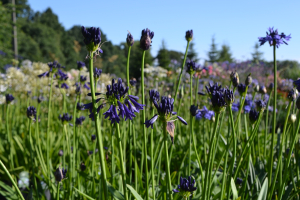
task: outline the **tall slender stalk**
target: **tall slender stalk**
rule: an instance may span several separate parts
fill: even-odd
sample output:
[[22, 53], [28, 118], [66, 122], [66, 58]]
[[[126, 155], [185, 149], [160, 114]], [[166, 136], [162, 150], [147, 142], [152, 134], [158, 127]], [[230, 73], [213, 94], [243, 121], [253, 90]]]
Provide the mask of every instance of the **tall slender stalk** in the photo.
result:
[[168, 154], [168, 138], [167, 127], [167, 123], [165, 120], [163, 123], [164, 145], [165, 153], [166, 176], [167, 176], [167, 187], [169, 191], [169, 200], [172, 200], [173, 198], [172, 192], [172, 188], [170, 174], [170, 168]]
[[[175, 103], [179, 87], [181, 82], [183, 71], [185, 64], [187, 56], [189, 46], [190, 42], [191, 41], [187, 41], [187, 43], [184, 59], [182, 65], [180, 74], [179, 79], [177, 83], [176, 90], [174, 96], [174, 105]], [[180, 105], [179, 103], [178, 108]]]
[[[147, 192], [146, 193], [146, 200], [149, 200], [149, 195], [148, 191], [147, 191], [149, 187], [148, 176], [148, 171], [147, 154], [147, 136], [145, 124], [142, 125], [143, 129], [143, 131], [144, 147], [143, 151], [144, 151], [145, 169], [145, 179], [146, 187], [145, 187]], [[145, 105], [145, 100], [144, 77], [144, 66], [145, 52], [147, 51], [143, 50], [142, 62], [141, 69], [141, 84], [142, 100], [142, 104]], [[142, 111], [143, 117], [142, 119], [144, 124], [145, 120], [146, 122], [145, 117], [145, 109], [143, 109]]]
[[9, 152], [10, 164], [10, 168], [13, 172], [14, 168], [13, 155], [13, 149], [12, 151], [13, 144], [13, 140], [12, 133], [9, 129], [9, 106], [10, 108], [9, 104], [7, 104], [6, 111], [6, 127], [7, 139], [9, 146], [9, 150], [8, 148]]
[[[192, 140], [193, 124], [192, 122], [193, 118], [192, 114], [190, 112], [190, 127], [189, 144], [189, 151], [188, 168], [188, 174], [190, 177], [191, 173], [191, 156]], [[192, 106], [193, 102], [193, 94], [192, 90], [193, 80], [192, 74], [190, 74], [190, 107]]]
[[[150, 148], [151, 164], [151, 172], [152, 188], [152, 198], [153, 200], [157, 199], [155, 197], [155, 187], [154, 172], [154, 151], [153, 138], [153, 134], [154, 130], [152, 129], [151, 128], [150, 143]], [[154, 106], [152, 109], [152, 115], [150, 116], [154, 116]]]
[[31, 168], [32, 172], [32, 176], [33, 180], [32, 178], [34, 184], [34, 188], [38, 199], [39, 199], [38, 194], [37, 184], [35, 174], [35, 163], [33, 157], [33, 149], [32, 151], [33, 145], [32, 141], [31, 126], [31, 119], [28, 119], [28, 126], [29, 136], [30, 152], [31, 162], [32, 170]]
[[51, 105], [52, 93], [52, 89], [54, 74], [53, 72], [51, 77], [50, 84], [50, 88], [48, 102], [48, 107], [47, 124], [47, 140], [46, 149], [47, 149], [46, 153], [47, 161], [48, 179], [48, 187], [50, 187], [51, 183], [51, 174], [50, 161], [51, 163], [50, 156], [50, 131], [51, 113]]
[[266, 112], [265, 126], [265, 130], [264, 145], [264, 156], [266, 159], [267, 149], [266, 151], [267, 141], [268, 130], [269, 122], [269, 106], [271, 99], [271, 94], [273, 90], [269, 93], [269, 97], [266, 108], [267, 109]]
[[13, 178], [5, 166], [1, 160], [0, 159], [0, 164], [4, 171], [11, 181], [17, 191], [18, 194], [22, 200], [25, 200], [22, 194], [17, 185], [13, 179]]
[[[269, 184], [269, 189], [268, 191], [269, 195], [273, 195], [270, 192], [271, 187], [272, 183], [272, 178], [273, 162], [274, 146], [274, 141], [276, 129], [276, 115], [277, 97], [277, 72], [276, 53], [276, 46], [274, 43], [273, 48], [273, 54], [274, 62], [273, 60], [274, 70], [274, 84], [273, 103], [273, 115], [272, 130], [271, 149], [270, 154], [269, 171], [268, 176], [270, 177], [268, 181], [269, 181], [268, 186]], [[273, 181], [274, 182], [276, 182], [274, 178]]]
[[241, 101], [240, 107], [238, 113], [235, 123], [234, 127], [237, 128], [237, 126], [239, 122], [241, 113], [244, 106], [245, 101], [248, 89], [248, 85], [247, 84], [245, 92], [242, 97], [243, 99]]
[[116, 123], [117, 133], [118, 142], [119, 156], [121, 168], [122, 179], [123, 183], [123, 187], [125, 199], [128, 200], [126, 181], [126, 176], [125, 165], [123, 157], [122, 143], [120, 131], [119, 125], [120, 124]]
[[107, 191], [108, 193], [107, 187], [107, 183], [106, 185], [107, 180], [105, 162], [104, 157], [103, 146], [102, 135], [101, 133], [99, 119], [98, 115], [96, 111], [96, 104], [95, 99], [96, 101], [95, 92], [94, 82], [93, 69], [93, 52], [90, 52], [89, 57], [89, 68], [90, 82], [92, 98], [93, 108], [94, 118], [96, 131], [98, 150], [99, 148], [99, 157], [101, 168], [101, 172], [103, 184], [104, 193], [105, 199], [108, 199], [108, 196]]

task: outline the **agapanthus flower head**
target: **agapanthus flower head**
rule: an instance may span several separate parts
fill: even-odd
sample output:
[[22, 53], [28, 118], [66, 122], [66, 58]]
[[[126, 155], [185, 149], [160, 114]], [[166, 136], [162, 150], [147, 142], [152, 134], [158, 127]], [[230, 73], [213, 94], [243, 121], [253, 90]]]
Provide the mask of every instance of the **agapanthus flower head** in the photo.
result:
[[94, 141], [96, 140], [96, 135], [93, 134], [91, 137], [91, 140]]
[[146, 120], [144, 124], [145, 124], [147, 128], [151, 126], [152, 130], [153, 129], [153, 125], [158, 118], [161, 123], [166, 123], [167, 127], [167, 132], [170, 134], [172, 142], [173, 142], [174, 133], [175, 127], [174, 120], [175, 122], [176, 118], [185, 125], [187, 125], [187, 122], [181, 117], [177, 115], [177, 112], [173, 111], [174, 105], [174, 100], [175, 99], [164, 96], [162, 96], [160, 102], [158, 102], [155, 100], [154, 99], [153, 103], [157, 111], [157, 115], [156, 113], [150, 120]]
[[[137, 103], [139, 98], [137, 96], [129, 95], [127, 93], [129, 88], [124, 86], [121, 78], [119, 78], [117, 84], [113, 78], [112, 83], [111, 85], [107, 85], [107, 92], [105, 93], [105, 97], [97, 99], [96, 103], [101, 100], [105, 100], [104, 101], [96, 110], [96, 114], [97, 113], [99, 112], [101, 108], [108, 104], [110, 106], [108, 110], [107, 111], [102, 114], [112, 122], [110, 123], [118, 123], [120, 122], [120, 118], [125, 118], [125, 122], [128, 119], [132, 120], [135, 116], [135, 112], [139, 113], [139, 110], [142, 110], [145, 105]], [[90, 118], [94, 118], [93, 109], [93, 105], [94, 104], [90, 103], [89, 104], [85, 104], [85, 109], [89, 109], [91, 114], [90, 113]]]
[[44, 97], [43, 96], [39, 96], [37, 100], [39, 104], [40, 103], [43, 101], [44, 101]]
[[238, 177], [236, 181], [237, 184], [240, 185], [243, 183], [243, 179], [242, 179]]
[[68, 121], [69, 123], [72, 119], [72, 116], [67, 113], [62, 114], [64, 115], [59, 115], [59, 118], [63, 124], [68, 124]]
[[259, 100], [255, 102], [256, 104], [257, 110], [259, 111], [263, 111], [266, 107], [266, 103], [262, 100]]
[[76, 90], [75, 88], [75, 93], [78, 95], [82, 94], [81, 93], [81, 87], [79, 83], [77, 83], [76, 85], [75, 83]]
[[268, 87], [268, 91], [271, 92], [274, 88], [274, 83], [270, 83]]
[[62, 168], [61, 170], [60, 166], [58, 169], [57, 167], [55, 174], [54, 173], [55, 177], [55, 178], [57, 182], [61, 182], [62, 180], [66, 178], [67, 169]]
[[83, 26], [81, 28], [82, 34], [84, 37], [84, 42], [88, 51], [91, 52], [95, 52], [97, 51], [101, 53], [104, 52], [100, 49], [101, 37], [101, 33], [99, 28], [91, 27], [87, 29]]
[[254, 123], [258, 120], [259, 116], [259, 112], [255, 110], [250, 110], [249, 114], [249, 118], [252, 124], [253, 123]]
[[206, 89], [208, 94], [209, 94], [210, 97], [212, 97], [212, 94], [216, 92], [220, 92], [222, 93], [224, 92], [224, 88], [222, 88], [222, 85], [218, 85], [218, 83], [213, 84], [209, 83], [209, 86], [205, 86]]
[[85, 117], [83, 116], [78, 117], [80, 118], [76, 118], [75, 122], [76, 126], [78, 126], [82, 125], [82, 124], [85, 119]]
[[160, 97], [160, 93], [158, 91], [154, 90], [149, 90], [149, 92], [150, 102], [153, 103], [154, 101], [158, 102]]
[[252, 82], [252, 78], [250, 73], [246, 78], [245, 83], [246, 86], [249, 86]]
[[179, 193], [184, 199], [186, 199], [194, 194], [192, 193], [198, 189], [195, 186], [195, 179], [192, 180], [192, 177], [190, 176], [186, 179], [187, 178], [182, 178], [181, 176], [180, 181], [180, 183], [177, 188], [178, 189], [173, 189], [174, 194], [175, 193]]
[[285, 44], [288, 45], [287, 43], [291, 38], [291, 36], [289, 34], [288, 36], [283, 33], [279, 34], [277, 29], [275, 30], [274, 31], [274, 27], [270, 27], [269, 30], [269, 32], [266, 32], [266, 37], [260, 37], [258, 38], [261, 46], [262, 45], [269, 41], [270, 46], [272, 46], [276, 45], [277, 49], [281, 44]]
[[37, 111], [35, 107], [33, 106], [29, 106], [27, 109], [27, 117], [32, 120], [35, 121], [36, 119], [36, 115]]
[[237, 87], [239, 84], [239, 76], [237, 72], [232, 72], [230, 75], [231, 81], [234, 87]]
[[259, 93], [262, 94], [266, 94], [267, 92], [267, 90], [265, 86], [263, 85], [261, 85], [259, 89]]
[[234, 96], [233, 91], [229, 89], [225, 89], [224, 94], [225, 98], [225, 102], [229, 105], [233, 103], [234, 101]]
[[154, 36], [154, 32], [151, 32], [148, 28], [143, 30], [142, 29], [142, 33], [140, 41], [140, 48], [143, 50], [149, 50], [150, 46], [151, 46], [152, 40]]
[[197, 116], [195, 116], [197, 120], [199, 120], [203, 118], [205, 119], [212, 120], [212, 116], [213, 118], [215, 114], [214, 111], [212, 111], [208, 110], [206, 106], [203, 106], [203, 109], [200, 109], [196, 115]]
[[81, 171], [85, 171], [86, 167], [86, 166], [84, 162], [81, 162], [80, 167]]
[[190, 109], [190, 113], [192, 116], [196, 116], [199, 111], [198, 109], [198, 105], [191, 105]]
[[130, 32], [128, 32], [126, 40], [128, 46], [133, 46], [134, 42], [134, 39]]
[[5, 95], [6, 99], [6, 104], [9, 104], [15, 99], [12, 94], [7, 94]]
[[190, 74], [194, 74], [195, 72], [200, 70], [200, 65], [196, 64], [194, 61], [190, 60], [187, 62], [187, 68], [186, 72]]
[[86, 110], [84, 108], [85, 104], [81, 103], [78, 102], [77, 104], [77, 108], [76, 106], [77, 110]]
[[94, 77], [97, 81], [99, 79], [102, 73], [102, 69], [96, 68], [94, 68]]
[[81, 61], [77, 61], [77, 69], [80, 70], [82, 70], [85, 66], [86, 68], [86, 64], [85, 63]]
[[246, 90], [246, 85], [241, 83], [242, 84], [239, 84], [237, 88], [238, 88], [238, 91], [241, 96], [245, 94]]
[[130, 82], [130, 86], [135, 87], [137, 83], [136, 79], [135, 78], [131, 78], [133, 79], [130, 79], [129, 84]]
[[55, 62], [50, 62], [48, 63], [49, 69], [49, 71], [43, 73], [37, 76], [40, 78], [45, 77], [45, 76], [49, 77], [50, 73], [56, 73], [58, 69], [66, 68], [65, 67], [60, 65], [57, 61], [53, 61]]
[[225, 102], [225, 97], [224, 93], [220, 91], [217, 91], [213, 93], [211, 97], [212, 107], [215, 112], [219, 113], [223, 111], [224, 111], [224, 110], [227, 105], [226, 100]]
[[187, 41], [191, 41], [193, 38], [193, 30], [192, 29], [187, 31], [186, 30], [186, 34], [185, 37]]
[[81, 75], [80, 77], [80, 81], [82, 84], [86, 82], [87, 78], [87, 76], [85, 76]]
[[297, 94], [296, 90], [298, 89], [294, 88], [290, 90], [288, 94], [287, 98], [289, 101], [293, 101], [297, 98]]

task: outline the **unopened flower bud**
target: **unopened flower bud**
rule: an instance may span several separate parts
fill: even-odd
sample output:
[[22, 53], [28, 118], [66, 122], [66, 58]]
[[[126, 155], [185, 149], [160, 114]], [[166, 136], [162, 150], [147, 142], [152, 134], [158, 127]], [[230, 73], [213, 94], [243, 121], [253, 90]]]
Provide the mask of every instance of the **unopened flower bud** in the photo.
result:
[[253, 89], [254, 89], [255, 92], [259, 92], [260, 88], [260, 86], [259, 85], [255, 85]]
[[197, 114], [199, 110], [198, 111], [198, 106], [192, 105], [190, 108], [190, 113], [192, 116], [196, 116], [196, 114]]
[[246, 78], [245, 83], [246, 86], [249, 86], [252, 82], [252, 78], [250, 73]]
[[140, 41], [140, 48], [143, 50], [148, 50], [150, 48], [152, 41], [152, 40], [154, 36], [154, 32], [151, 32], [148, 28], [143, 30], [142, 31], [142, 35]]
[[263, 100], [260, 100], [256, 101], [256, 106], [258, 111], [262, 111], [266, 108], [266, 104]]
[[59, 156], [63, 156], [63, 150], [59, 150], [58, 154]]
[[234, 98], [233, 91], [229, 90], [230, 89], [225, 89], [224, 94], [225, 98], [225, 102], [229, 105], [233, 103], [234, 102]]
[[270, 83], [268, 87], [268, 92], [271, 92], [274, 88], [274, 83]]
[[231, 80], [234, 87], [237, 87], [239, 84], [239, 77], [237, 72], [232, 72], [230, 75]]
[[62, 170], [60, 167], [58, 168], [57, 169], [54, 175], [55, 175], [55, 178], [57, 182], [61, 182], [62, 180], [66, 178], [67, 169], [62, 168]]
[[249, 118], [251, 122], [251, 123], [255, 123], [257, 120], [259, 116], [259, 112], [258, 112], [254, 110], [250, 110], [249, 114]]
[[265, 86], [260, 86], [259, 91], [259, 93], [264, 94], [268, 93], [267, 92], [267, 90]]
[[130, 32], [127, 34], [127, 36], [126, 41], [128, 46], [133, 46], [134, 42], [133, 36], [132, 36]]
[[185, 37], [187, 41], [191, 41], [193, 38], [193, 30], [190, 30], [186, 31], [186, 36]]
[[293, 89], [289, 91], [287, 98], [289, 101], [294, 101], [297, 97], [297, 95], [295, 91], [298, 89], [294, 89], [293, 87]]
[[80, 167], [81, 171], [85, 171], [86, 167], [86, 166], [84, 162], [81, 162]]

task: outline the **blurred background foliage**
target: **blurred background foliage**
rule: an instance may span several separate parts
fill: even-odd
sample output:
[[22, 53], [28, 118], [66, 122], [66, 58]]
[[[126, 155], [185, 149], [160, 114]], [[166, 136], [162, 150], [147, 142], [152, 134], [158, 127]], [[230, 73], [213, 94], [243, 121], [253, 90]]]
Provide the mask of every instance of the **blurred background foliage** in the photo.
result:
[[[67, 30], [62, 26], [57, 15], [49, 8], [42, 12], [34, 12], [30, 7], [27, 0], [16, 0], [17, 28], [18, 50], [18, 60], [20, 61], [28, 59], [34, 62], [41, 62], [46, 63], [55, 60], [64, 65], [67, 69], [76, 68], [76, 61], [81, 61], [87, 56], [87, 52], [84, 46], [80, 25], [76, 25]], [[125, 78], [126, 59], [128, 48], [125, 42], [117, 45], [108, 40], [104, 30], [101, 30], [103, 43], [102, 48], [105, 53], [99, 56], [95, 60], [95, 66], [102, 69], [104, 73], [113, 74], [118, 77]], [[14, 57], [12, 41], [13, 40], [12, 21], [12, 5], [10, 0], [0, 0], [0, 69], [3, 73], [7, 67], [13, 64], [12, 60]], [[184, 48], [181, 52], [168, 49], [165, 41], [162, 41], [161, 49], [155, 55], [151, 55], [150, 50], [146, 52], [145, 64], [152, 66], [159, 66], [168, 70], [173, 70], [181, 66]], [[200, 58], [194, 48], [194, 44], [192, 41], [189, 47], [188, 59], [191, 59], [197, 62], [201, 61], [214, 62], [236, 62], [231, 52], [229, 45], [225, 44], [220, 45], [216, 44], [213, 35], [212, 41], [207, 53], [206, 58]], [[286, 61], [278, 61], [279, 77], [284, 78], [297, 79], [300, 72], [300, 64], [296, 61], [284, 60]], [[139, 41], [136, 41], [132, 48], [131, 55], [130, 66], [131, 76], [138, 79], [140, 75], [140, 68], [142, 51], [139, 50]], [[259, 50], [259, 45], [255, 43], [252, 55], [252, 60], [253, 64], [265, 63], [259, 66], [265, 68], [261, 71], [269, 71], [273, 64], [263, 60], [263, 54]]]

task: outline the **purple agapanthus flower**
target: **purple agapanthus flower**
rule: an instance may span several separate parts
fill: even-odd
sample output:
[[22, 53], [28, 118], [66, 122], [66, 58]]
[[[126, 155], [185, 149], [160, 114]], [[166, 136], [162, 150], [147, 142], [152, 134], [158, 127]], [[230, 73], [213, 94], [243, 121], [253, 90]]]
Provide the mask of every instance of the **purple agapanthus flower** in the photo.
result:
[[[67, 124], [68, 124], [68, 121], [69, 123], [72, 119], [72, 116], [67, 113], [62, 114], [64, 115], [59, 115], [59, 118], [64, 125]], [[71, 124], [70, 124], [71, 126], [73, 125]]]
[[192, 193], [198, 189], [195, 186], [195, 179], [192, 181], [191, 175], [190, 177], [189, 175], [188, 179], [180, 177], [180, 183], [177, 188], [178, 189], [173, 189], [174, 194], [175, 193], [179, 193], [186, 199], [194, 194]]
[[[177, 120], [173, 118], [177, 117], [177, 119], [185, 125], [187, 125], [187, 122], [181, 117], [176, 115], [178, 113], [173, 111], [174, 105], [174, 100], [173, 98], [169, 98], [165, 96], [162, 96], [160, 102], [159, 102], [155, 99], [154, 98], [153, 103], [158, 113], [159, 114], [155, 114], [150, 120], [146, 120], [144, 124], [145, 124], [147, 128], [151, 126], [152, 130], [153, 129], [153, 125], [159, 118], [162, 123], [167, 123], [167, 130], [169, 133], [171, 137], [172, 143], [173, 141], [175, 126], [174, 121]], [[159, 96], [159, 93], [155, 95]]]
[[94, 68], [94, 77], [97, 81], [99, 79], [101, 74], [102, 74], [102, 69], [96, 68]]
[[215, 115], [214, 111], [212, 111], [208, 110], [206, 106], [203, 106], [203, 109], [200, 109], [196, 115], [196, 119], [199, 120], [203, 118], [210, 120], [211, 120], [214, 115], [215, 117]]
[[211, 101], [213, 110], [218, 113], [224, 110], [227, 105], [228, 105], [225, 100], [225, 91], [223, 87], [222, 89], [222, 86], [217, 83], [213, 85], [211, 84], [208, 85], [210, 86], [206, 86], [207, 93], [209, 94]]
[[45, 76], [49, 77], [50, 73], [56, 73], [57, 71], [58, 70], [62, 68], [66, 68], [65, 67], [60, 65], [57, 61], [53, 61], [55, 62], [50, 62], [48, 63], [49, 69], [49, 71], [43, 73], [37, 76], [40, 78], [45, 77]]
[[260, 37], [258, 38], [261, 46], [262, 45], [269, 41], [270, 46], [276, 45], [277, 49], [281, 44], [285, 44], [288, 45], [287, 43], [291, 38], [291, 36], [289, 35], [285, 35], [284, 33], [278, 34], [278, 29], [274, 30], [274, 27], [270, 27], [269, 30], [269, 34], [267, 31], [266, 34], [267, 34], [266, 37]]
[[76, 118], [75, 123], [76, 127], [77, 126], [83, 125], [82, 124], [85, 119], [85, 117], [83, 116], [78, 117], [80, 118]]
[[191, 60], [187, 62], [187, 68], [186, 72], [190, 74], [192, 74], [197, 71], [200, 71], [200, 65], [199, 65], [193, 61]]
[[[143, 110], [145, 105], [137, 103], [139, 98], [137, 96], [129, 95], [127, 94], [128, 90], [128, 87], [123, 86], [122, 80], [123, 79], [119, 78], [117, 83], [116, 84], [114, 78], [111, 85], [107, 85], [107, 93], [106, 91], [105, 97], [97, 99], [96, 103], [101, 100], [103, 100], [102, 104], [96, 108], [96, 113], [98, 113], [106, 104], [110, 105], [109, 109], [105, 112], [102, 114], [106, 117], [104, 118], [109, 118], [112, 124], [115, 123], [119, 123], [122, 117], [125, 121], [128, 119], [132, 120], [135, 116], [134, 112], [139, 112], [139, 110]], [[93, 119], [94, 115], [93, 110], [93, 105], [94, 104], [90, 103], [89, 104], [85, 104], [85, 109], [90, 109], [90, 113], [89, 117]], [[98, 95], [103, 95], [105, 94], [98, 93], [100, 94], [95, 94]]]
[[143, 30], [142, 29], [142, 33], [140, 41], [140, 48], [143, 50], [149, 50], [150, 46], [151, 46], [152, 40], [154, 36], [154, 32], [151, 32], [148, 28]]
[[81, 70], [85, 67], [86, 67], [85, 63], [81, 61], [77, 61], [77, 69], [80, 70]]
[[36, 109], [34, 106], [29, 106], [27, 109], [27, 117], [32, 120], [35, 121], [36, 117], [37, 110]]
[[6, 99], [6, 103], [9, 104], [15, 99], [12, 94], [7, 94], [5, 95]]
[[133, 46], [134, 42], [134, 39], [130, 32], [127, 34], [127, 36], [126, 41], [128, 46]]
[[232, 106], [232, 111], [234, 112], [238, 112], [240, 105], [239, 103], [233, 103]]
[[246, 97], [244, 104], [244, 113], [249, 113], [252, 107], [253, 103], [254, 102], [250, 99], [247, 99]]
[[88, 90], [90, 90], [90, 87], [87, 85], [91, 84], [89, 82], [87, 83], [86, 84], [87, 76], [82, 76], [81, 74], [80, 79], [80, 83], [84, 85], [82, 86]]

